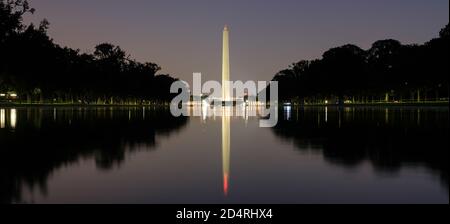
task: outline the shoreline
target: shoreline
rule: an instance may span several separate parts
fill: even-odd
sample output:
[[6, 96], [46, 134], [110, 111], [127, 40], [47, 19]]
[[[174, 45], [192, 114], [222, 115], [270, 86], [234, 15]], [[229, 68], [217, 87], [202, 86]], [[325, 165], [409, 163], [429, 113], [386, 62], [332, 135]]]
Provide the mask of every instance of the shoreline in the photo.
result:
[[[361, 103], [345, 104], [341, 106], [333, 104], [308, 104], [304, 105], [296, 104], [289, 104], [291, 105], [282, 104], [278, 105], [281, 107], [285, 106], [300, 107], [449, 107], [449, 102], [434, 102], [398, 103]], [[48, 104], [42, 103], [44, 104], [37, 103], [33, 104], [13, 103], [4, 103], [0, 102], [0, 107], [8, 108], [13, 107], [19, 107], [27, 108], [36, 107], [87, 107], [102, 107], [106, 108], [111, 107], [130, 107], [163, 108], [168, 108], [170, 105], [170, 103], [163, 104], [143, 105], [116, 104], [108, 104], [110, 105], [100, 104]]]
[[148, 107], [146, 108], [155, 107], [161, 108], [165, 107], [169, 107], [169, 104], [164, 104], [144, 105], [139, 105], [119, 104], [113, 104], [109, 105], [101, 104], [44, 104], [46, 103], [40, 104], [39, 103], [33, 104], [12, 103], [0, 103], [0, 107], [16, 107], [20, 108], [20, 107], [24, 108], [39, 107], [106, 107], [104, 108], [113, 107]]
[[341, 106], [340, 105], [332, 104], [308, 104], [306, 105], [292, 104], [292, 106], [297, 107], [449, 107], [449, 102], [421, 102], [413, 103], [409, 102], [407, 103], [359, 103], [345, 104]]

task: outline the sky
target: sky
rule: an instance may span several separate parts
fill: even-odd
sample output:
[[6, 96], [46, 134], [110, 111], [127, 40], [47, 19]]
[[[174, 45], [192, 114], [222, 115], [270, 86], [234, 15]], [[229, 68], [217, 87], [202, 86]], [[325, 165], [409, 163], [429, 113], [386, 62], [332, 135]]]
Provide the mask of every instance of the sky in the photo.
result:
[[449, 0], [269, 0], [229, 0], [225, 1], [209, 0], [28, 0], [37, 12], [26, 18], [26, 22], [37, 22], [45, 18], [50, 21], [49, 34], [56, 43], [86, 52], [92, 52], [96, 44], [107, 42], [118, 45], [134, 58], [142, 62], [155, 62], [163, 68], [160, 74], [169, 74], [190, 82], [193, 72], [202, 72], [204, 80], [221, 80], [222, 32], [224, 25], [228, 25], [230, 30], [230, 47], [231, 79], [246, 81], [250, 80], [259, 81], [270, 80], [279, 71], [300, 60], [320, 58], [323, 52], [331, 48], [350, 43], [367, 50], [375, 40], [388, 39], [396, 39], [406, 44], [413, 43], [423, 43], [437, 36], [439, 32], [449, 21]]

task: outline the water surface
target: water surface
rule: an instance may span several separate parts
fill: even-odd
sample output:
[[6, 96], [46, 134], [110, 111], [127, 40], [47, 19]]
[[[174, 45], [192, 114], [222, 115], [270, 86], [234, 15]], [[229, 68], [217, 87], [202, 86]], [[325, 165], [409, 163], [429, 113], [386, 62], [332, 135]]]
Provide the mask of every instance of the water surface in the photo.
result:
[[0, 108], [0, 202], [7, 203], [284, 203], [448, 203], [448, 124], [449, 108], [384, 108], [376, 107], [338, 109], [321, 107], [302, 108], [284, 107], [279, 113], [279, 124], [273, 128], [259, 128], [258, 118], [249, 116], [254, 108], [234, 108], [240, 113], [233, 115], [219, 107], [212, 111], [205, 108], [199, 112], [204, 116], [174, 118], [167, 109], [143, 108], [68, 107], [54, 108], [37, 107], [33, 108]]

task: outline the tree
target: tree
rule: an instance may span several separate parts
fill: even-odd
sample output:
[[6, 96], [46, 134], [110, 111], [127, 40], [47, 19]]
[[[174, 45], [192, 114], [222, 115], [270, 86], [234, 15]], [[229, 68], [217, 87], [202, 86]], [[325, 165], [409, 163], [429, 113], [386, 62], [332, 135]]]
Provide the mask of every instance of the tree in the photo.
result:
[[95, 48], [94, 56], [99, 60], [103, 61], [103, 60], [112, 62], [116, 62], [120, 63], [125, 61], [126, 52], [122, 50], [119, 46], [115, 46], [109, 43], [104, 43], [97, 45]]
[[400, 42], [396, 40], [389, 39], [385, 40], [376, 41], [368, 51], [367, 56], [367, 60], [370, 72], [368, 79], [369, 81], [369, 89], [375, 89], [378, 87], [383, 87], [382, 90], [388, 90], [397, 86], [401, 83], [406, 81], [401, 77], [399, 69], [399, 58], [401, 54], [402, 46]]
[[23, 17], [26, 13], [34, 13], [35, 10], [32, 8], [30, 8], [28, 1], [24, 0], [0, 0], [0, 44], [5, 43], [6, 39], [21, 31], [25, 27], [22, 23]]
[[443, 28], [440, 32], [440, 38], [444, 38], [448, 39], [450, 36], [450, 27], [448, 23], [446, 26], [446, 27]]
[[[350, 91], [358, 91], [366, 88], [367, 84], [367, 77], [365, 77], [366, 63], [366, 54], [364, 50], [354, 45], [343, 45], [345, 46], [331, 49], [324, 53], [322, 61], [322, 70], [321, 72], [323, 77], [322, 81], [324, 86], [330, 91], [329, 93], [337, 96], [339, 103], [343, 103], [344, 99], [344, 95], [350, 93]], [[355, 85], [357, 83], [360, 85]]]

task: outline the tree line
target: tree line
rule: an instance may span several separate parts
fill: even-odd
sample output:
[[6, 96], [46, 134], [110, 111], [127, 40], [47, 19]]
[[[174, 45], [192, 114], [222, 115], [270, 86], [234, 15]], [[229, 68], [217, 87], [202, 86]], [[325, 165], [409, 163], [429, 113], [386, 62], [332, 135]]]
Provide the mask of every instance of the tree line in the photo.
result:
[[50, 24], [46, 19], [37, 26], [33, 24], [27, 25], [23, 22], [24, 15], [36, 12], [26, 0], [0, 0], [0, 94], [0, 100], [13, 97], [17, 97], [16, 101], [30, 103], [71, 103], [94, 104], [145, 104], [166, 102], [173, 98], [170, 94], [170, 86], [176, 79], [168, 75], [156, 75], [162, 69], [159, 65], [150, 62], [142, 63], [132, 59], [122, 48], [109, 43], [102, 43], [96, 46], [94, 53], [82, 53], [78, 50], [56, 44], [47, 33]]
[[369, 50], [364, 50], [357, 46], [349, 44], [326, 51], [321, 59], [313, 60], [303, 60], [276, 74], [272, 81], [279, 81], [279, 90], [280, 100], [289, 101], [301, 104], [312, 104], [331, 103], [341, 104], [346, 103], [399, 102], [448, 101], [449, 93], [449, 82], [448, 78], [449, 70], [449, 24], [439, 32], [439, 37], [421, 45], [416, 44], [408, 45], [403, 45], [399, 41], [391, 39], [376, 41]]

